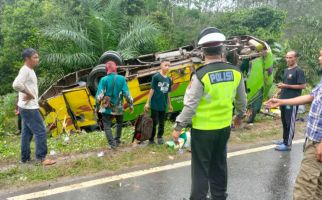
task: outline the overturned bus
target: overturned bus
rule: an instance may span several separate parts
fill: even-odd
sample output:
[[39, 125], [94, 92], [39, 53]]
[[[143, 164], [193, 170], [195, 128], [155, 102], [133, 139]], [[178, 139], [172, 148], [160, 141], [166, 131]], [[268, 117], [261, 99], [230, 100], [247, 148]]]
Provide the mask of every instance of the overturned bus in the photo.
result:
[[[94, 98], [99, 81], [106, 74], [104, 62], [112, 61], [116, 62], [118, 66], [118, 73], [126, 77], [130, 92], [134, 100], [134, 113], [125, 112], [124, 121], [129, 121], [134, 120], [137, 116], [143, 112], [150, 88], [152, 76], [159, 71], [160, 60], [165, 59], [170, 60], [171, 64], [168, 74], [173, 79], [173, 86], [170, 94], [173, 107], [173, 113], [177, 113], [181, 111], [183, 107], [183, 98], [192, 73], [203, 64], [203, 57], [201, 49], [192, 45], [188, 45], [180, 48], [164, 52], [149, 54], [130, 59], [123, 60], [117, 52], [111, 51], [107, 51], [100, 57], [98, 65], [92, 68], [83, 69], [69, 74], [65, 76], [49, 87], [40, 97], [39, 101], [41, 106], [40, 110], [44, 119], [47, 128], [54, 137], [63, 132], [67, 132], [84, 129], [93, 129], [98, 127], [97, 116], [95, 110], [95, 100]], [[248, 121], [252, 122], [261, 107], [263, 101], [266, 97], [273, 81], [272, 69], [273, 65], [273, 57], [271, 49], [265, 42], [251, 36], [232, 37], [224, 42], [227, 50], [227, 61], [239, 67], [243, 75], [244, 79], [248, 102], [248, 107], [250, 115]], [[124, 104], [126, 112], [128, 104]]]

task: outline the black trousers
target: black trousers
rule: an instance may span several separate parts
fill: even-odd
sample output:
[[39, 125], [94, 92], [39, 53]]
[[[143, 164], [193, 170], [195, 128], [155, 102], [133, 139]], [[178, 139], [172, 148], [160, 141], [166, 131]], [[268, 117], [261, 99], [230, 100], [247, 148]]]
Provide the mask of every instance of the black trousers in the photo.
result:
[[114, 115], [114, 116], [116, 120], [116, 126], [115, 131], [116, 133], [114, 138], [113, 136], [111, 127], [112, 125], [112, 119], [113, 115], [105, 114], [103, 114], [102, 117], [104, 128], [105, 134], [108, 142], [111, 147], [116, 147], [117, 143], [118, 142], [120, 141], [122, 133], [123, 115]]
[[294, 137], [295, 129], [296, 118], [297, 114], [298, 106], [293, 106], [285, 105], [287, 106], [282, 106], [280, 107], [281, 113], [281, 119], [283, 126], [283, 140], [284, 144], [289, 146], [292, 145], [292, 141]]
[[192, 162], [191, 167], [192, 183], [190, 200], [205, 200], [209, 189], [213, 200], [225, 200], [227, 197], [226, 189], [227, 191], [227, 151], [226, 147], [230, 134], [230, 126], [222, 129], [216, 130], [212, 130], [208, 131], [193, 129], [191, 131], [191, 144]]
[[156, 128], [158, 124], [158, 132], [157, 137], [161, 139], [164, 133], [164, 129], [165, 115], [165, 111], [159, 111], [151, 109], [151, 117], [153, 121], [153, 129], [152, 134], [150, 140], [151, 141], [153, 141], [156, 134]]

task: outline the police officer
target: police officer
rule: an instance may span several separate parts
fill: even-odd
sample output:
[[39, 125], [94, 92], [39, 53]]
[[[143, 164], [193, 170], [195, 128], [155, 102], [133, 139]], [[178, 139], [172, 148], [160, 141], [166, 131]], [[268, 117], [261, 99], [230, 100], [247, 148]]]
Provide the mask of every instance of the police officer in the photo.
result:
[[236, 115], [234, 123], [239, 126], [246, 110], [246, 98], [244, 82], [241, 73], [237, 67], [225, 62], [223, 41], [225, 41], [225, 37], [217, 28], [209, 27], [200, 32], [198, 39], [198, 45], [200, 45], [205, 57], [205, 62], [203, 66], [199, 68], [193, 76], [185, 94], [184, 101], [184, 107], [180, 115], [176, 118], [176, 122], [174, 126], [173, 137], [174, 141], [177, 141], [181, 131], [185, 127], [192, 121], [191, 138], [191, 142], [192, 162], [191, 167], [192, 183], [190, 200], [205, 200], [210, 186], [210, 192], [213, 199], [220, 200], [226, 199], [227, 195], [227, 156], [226, 145], [230, 135], [230, 126], [232, 121], [233, 111], [233, 104], [235, 105]]

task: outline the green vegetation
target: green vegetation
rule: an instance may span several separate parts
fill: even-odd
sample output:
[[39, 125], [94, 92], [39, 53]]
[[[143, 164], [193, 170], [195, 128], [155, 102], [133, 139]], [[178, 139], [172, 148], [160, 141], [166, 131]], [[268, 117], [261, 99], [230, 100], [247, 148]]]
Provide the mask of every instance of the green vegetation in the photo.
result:
[[[27, 183], [35, 183], [46, 180], [54, 180], [64, 177], [72, 177], [100, 172], [113, 173], [137, 166], [148, 166], [162, 164], [168, 161], [180, 159], [186, 159], [190, 157], [190, 153], [186, 151], [183, 155], [178, 154], [177, 150], [158, 145], [138, 146], [134, 147], [131, 145], [132, 133], [132, 128], [126, 126], [123, 130], [122, 139], [124, 142], [118, 151], [107, 150], [107, 142], [103, 132], [96, 132], [88, 133], [82, 132], [68, 136], [70, 141], [65, 141], [66, 135], [62, 135], [58, 138], [48, 138], [48, 151], [54, 150], [56, 154], [54, 156], [58, 162], [55, 166], [44, 167], [34, 162], [30, 164], [18, 164], [20, 152], [19, 137], [17, 136], [5, 137], [5, 139], [0, 141], [0, 187], [4, 187], [7, 185], [24, 185]], [[229, 147], [230, 151], [237, 147], [244, 145], [267, 143], [274, 139], [279, 139], [281, 136], [281, 124], [276, 122], [272, 117], [259, 114], [254, 125], [243, 129], [235, 130], [231, 133]], [[172, 123], [166, 120], [165, 136], [166, 140], [171, 140]], [[297, 132], [296, 137], [301, 137], [306, 123], [300, 122], [297, 125]], [[106, 152], [104, 157], [98, 157], [97, 154], [102, 151]], [[32, 142], [32, 158], [34, 158], [34, 142]]]
[[111, 173], [133, 167], [137, 166], [152, 165], [160, 164], [165, 161], [169, 160], [169, 156], [173, 156], [173, 159], [179, 156], [177, 151], [161, 146], [149, 146], [142, 148], [131, 148], [131, 151], [121, 149], [117, 152], [107, 151], [105, 157], [96, 157], [97, 152], [93, 152], [89, 156], [85, 156], [77, 158], [68, 157], [66, 160], [60, 159], [56, 165], [48, 167], [44, 167], [40, 165], [34, 164], [15, 165], [5, 170], [0, 170], [0, 187], [4, 187], [13, 184], [19, 186], [25, 185], [27, 183], [35, 183], [46, 180], [55, 180], [62, 177], [71, 177], [92, 174], [90, 173], [107, 172]]
[[[46, 180], [52, 180], [60, 177], [71, 176], [86, 175], [92, 173], [103, 171], [115, 172], [124, 169], [138, 165], [150, 165], [159, 164], [169, 159], [169, 155], [174, 158], [179, 156], [176, 150], [171, 149], [164, 146], [152, 145], [154, 146], [141, 146], [133, 147], [131, 143], [133, 134], [132, 127], [124, 127], [122, 137], [123, 143], [118, 151], [107, 150], [107, 141], [104, 132], [92, 132], [90, 133], [82, 132], [69, 135], [62, 135], [57, 138], [48, 138], [48, 152], [55, 151], [55, 155], [51, 155], [59, 160], [57, 165], [45, 168], [35, 162], [25, 165], [18, 164], [20, 153], [19, 136], [6, 137], [0, 140], [0, 187], [13, 184], [23, 185], [27, 182], [36, 182]], [[165, 130], [167, 139], [171, 139], [171, 131], [172, 123], [167, 120]], [[104, 157], [98, 157], [97, 154], [102, 151], [106, 152]], [[32, 157], [34, 159], [34, 140], [31, 147]], [[7, 166], [9, 166], [8, 169], [2, 169]], [[69, 138], [67, 142], [66, 137]]]
[[73, 0], [69, 1], [57, 0], [32, 0], [28, 1], [20, 0], [0, 0], [0, 74], [7, 74], [0, 81], [0, 95], [12, 92], [11, 84], [22, 63], [20, 56], [21, 51], [27, 47], [33, 47], [40, 51], [42, 60], [37, 72], [40, 79], [40, 90], [42, 91], [57, 79], [72, 71], [97, 65], [97, 60], [105, 50], [117, 50], [126, 58], [134, 57], [141, 54], [170, 49], [193, 43], [200, 30], [208, 26], [217, 26], [228, 36], [244, 34], [250, 34], [266, 41], [272, 46], [276, 42], [278, 51], [276, 61], [277, 81], [280, 81], [280, 71], [285, 65], [282, 58], [287, 49], [297, 49], [302, 55], [301, 64], [309, 78], [310, 84], [315, 84], [318, 78], [317, 74], [318, 68], [316, 59], [317, 51], [322, 45], [322, 36], [320, 24], [322, 17], [320, 10], [321, 6], [318, 0], [294, 2], [290, 0], [254, 1], [245, 0], [231, 1], [216, 0], [212, 1], [204, 0], [197, 1], [185, 0], [178, 1], [134, 0]]
[[[90, 151], [94, 151], [103, 149], [107, 147], [107, 141], [105, 135], [103, 131], [97, 132], [89, 132], [91, 133], [81, 132], [68, 135], [64, 134], [59, 136], [56, 138], [52, 137], [48, 138], [48, 152], [54, 150], [58, 154], [63, 156], [68, 155], [75, 153], [82, 153]], [[0, 141], [0, 163], [7, 162], [15, 162], [19, 160], [20, 154], [20, 136], [13, 135], [9, 137], [3, 137]], [[125, 147], [131, 143], [133, 134], [133, 126], [128, 126], [123, 128], [122, 133], [122, 140], [126, 144]], [[172, 123], [169, 121], [167, 121], [165, 130], [167, 138], [170, 138]], [[34, 142], [32, 142], [31, 148], [34, 152]]]
[[16, 98], [17, 94], [13, 93], [8, 94], [3, 96], [0, 96], [0, 108], [1, 106], [0, 113], [0, 140], [5, 135], [11, 134], [15, 132], [17, 128], [17, 124], [16, 120], [15, 112]]

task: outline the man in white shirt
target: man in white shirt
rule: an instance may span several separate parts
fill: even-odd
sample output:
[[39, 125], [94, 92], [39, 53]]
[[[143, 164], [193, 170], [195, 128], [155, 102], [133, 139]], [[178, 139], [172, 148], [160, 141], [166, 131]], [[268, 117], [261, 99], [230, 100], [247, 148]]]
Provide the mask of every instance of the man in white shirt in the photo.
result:
[[38, 65], [39, 61], [39, 56], [36, 50], [29, 48], [22, 51], [22, 57], [24, 60], [24, 64], [20, 70], [18, 75], [15, 79], [12, 86], [15, 90], [19, 92], [19, 97], [18, 102], [19, 112], [22, 118], [23, 126], [22, 124], [21, 139], [21, 162], [24, 163], [30, 161], [30, 143], [32, 139], [33, 134], [35, 135], [36, 159], [44, 165], [51, 165], [57, 163], [54, 160], [46, 159], [47, 151], [47, 140], [46, 129], [44, 125], [42, 117], [39, 111], [38, 98], [38, 88], [37, 77], [33, 69]]

